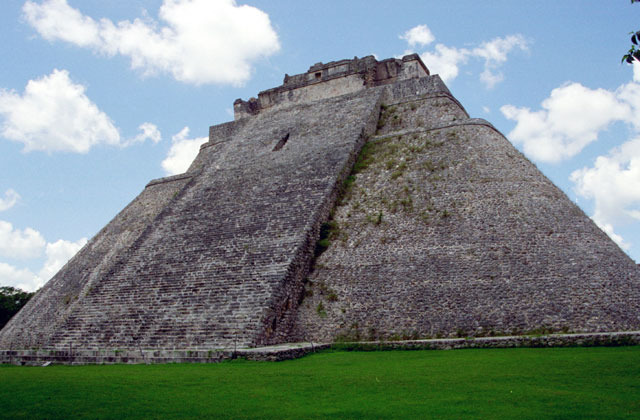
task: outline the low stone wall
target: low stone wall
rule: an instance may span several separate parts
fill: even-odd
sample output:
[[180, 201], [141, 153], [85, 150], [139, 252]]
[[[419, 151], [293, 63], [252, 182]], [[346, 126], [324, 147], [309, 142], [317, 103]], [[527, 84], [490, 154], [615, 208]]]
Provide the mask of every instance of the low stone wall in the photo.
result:
[[640, 331], [622, 332], [587, 333], [569, 334], [555, 334], [536, 336], [513, 336], [453, 338], [415, 340], [362, 342], [345, 342], [332, 345], [333, 349], [350, 351], [357, 350], [364, 351], [387, 350], [448, 350], [474, 348], [512, 348], [527, 347], [531, 348], [550, 347], [589, 347], [640, 345]]
[[329, 349], [349, 351], [414, 350], [447, 350], [471, 348], [566, 347], [622, 346], [640, 345], [640, 331], [623, 332], [568, 334], [556, 334], [540, 336], [517, 336], [433, 339], [394, 341], [328, 343], [297, 343], [247, 349], [184, 350], [124, 350], [114, 349], [108, 350], [64, 349], [0, 350], [0, 364], [10, 364], [28, 366], [39, 366], [51, 364], [81, 365], [92, 364], [142, 364], [175, 363], [213, 363], [240, 358], [253, 361], [279, 361], [300, 358], [310, 353]]
[[30, 366], [37, 366], [49, 363], [72, 365], [99, 364], [133, 364], [156, 363], [213, 363], [222, 361], [230, 358], [228, 352], [216, 350], [207, 351], [199, 350], [141, 350], [97, 350], [75, 349], [64, 350], [54, 349], [33, 349], [31, 350], [8, 350], [0, 351], [0, 363]]
[[0, 350], [0, 364], [8, 364], [28, 366], [39, 366], [51, 364], [79, 365], [96, 364], [150, 364], [173, 363], [216, 363], [226, 360], [241, 358], [254, 361], [278, 361], [299, 358], [309, 353], [329, 348], [331, 344], [297, 343], [274, 346], [246, 349], [217, 349], [207, 350], [199, 349], [195, 350], [179, 349], [156, 350], [134, 349], [75, 349], [71, 347], [67, 349], [37, 349], [15, 350]]

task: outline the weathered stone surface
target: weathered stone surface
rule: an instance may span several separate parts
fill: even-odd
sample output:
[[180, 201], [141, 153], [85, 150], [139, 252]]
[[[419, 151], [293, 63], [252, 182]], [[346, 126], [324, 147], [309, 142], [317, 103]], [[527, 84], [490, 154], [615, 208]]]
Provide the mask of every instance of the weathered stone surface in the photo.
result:
[[190, 180], [192, 176], [178, 176], [168, 180], [153, 182], [131, 203], [123, 210], [65, 265], [27, 304], [19, 313], [15, 315], [0, 333], [0, 348], [40, 346], [51, 343], [52, 335], [61, 328], [61, 324], [78, 305], [82, 305], [80, 300], [111, 274], [113, 268], [125, 263], [130, 249], [152, 226], [163, 209], [174, 199], [176, 195]]
[[301, 306], [297, 339], [332, 341], [337, 338], [364, 339], [510, 334], [541, 330], [582, 332], [630, 330], [638, 327], [640, 320], [640, 274], [636, 266], [592, 221], [486, 121], [467, 118], [463, 110], [447, 96], [428, 95], [421, 99], [401, 100], [387, 107], [381, 116], [378, 133], [369, 142], [368, 166], [355, 176], [355, 182], [335, 211], [330, 246], [318, 259], [307, 286], [307, 297]]
[[378, 61], [372, 56], [368, 56], [361, 59], [345, 60], [324, 64], [318, 63], [310, 67], [307, 73], [293, 76], [285, 75], [283, 85], [275, 88], [260, 92], [257, 99], [252, 97], [248, 102], [239, 99], [234, 102], [234, 111], [236, 120], [258, 114], [261, 110], [276, 107], [308, 102], [360, 91], [365, 87], [369, 88], [394, 83], [399, 81], [423, 78], [429, 75], [429, 71], [416, 54], [406, 55], [403, 59], [389, 59]]
[[[377, 61], [372, 57], [313, 65], [306, 74], [285, 77], [284, 85], [260, 93], [258, 99], [235, 102], [236, 121], [210, 127], [210, 137], [186, 174], [151, 181], [142, 193], [79, 252], [0, 333], [0, 346], [17, 358], [42, 357], [25, 352], [34, 347], [57, 351], [75, 351], [86, 362], [144, 362], [147, 352], [159, 352], [155, 360], [189, 361], [190, 353], [164, 355], [163, 351], [208, 351], [190, 358], [194, 361], [213, 361], [224, 357], [224, 350], [297, 341], [331, 342], [336, 339], [390, 339], [465, 336], [557, 331], [594, 332], [635, 330], [640, 327], [640, 270], [594, 223], [486, 121], [470, 118], [437, 75], [433, 77], [415, 54], [402, 58]], [[316, 259], [315, 254], [327, 246], [327, 241], [318, 242], [321, 230], [328, 232], [329, 247]], [[118, 355], [92, 353], [119, 350]], [[353, 166], [362, 147], [362, 160]], [[291, 347], [291, 354], [305, 351]]]
[[[38, 345], [65, 348], [70, 344], [78, 348], [171, 348], [244, 346], [286, 341], [303, 287], [302, 281], [308, 269], [320, 225], [332, 208], [338, 188], [367, 136], [375, 130], [381, 91], [371, 90], [359, 94], [343, 95], [288, 109], [280, 108], [261, 113], [249, 121], [214, 129], [210, 144], [202, 150], [188, 175], [150, 183], [144, 193], [107, 229], [109, 238], [123, 225], [145, 227], [136, 230], [137, 237], [128, 241], [119, 258], [80, 255], [68, 267], [85, 272], [97, 281], [86, 281], [74, 289], [72, 298], [66, 302], [67, 291], [57, 292], [58, 285], [76, 284], [78, 275], [63, 271], [37, 296], [57, 310], [43, 313], [49, 318], [37, 323], [12, 322], [0, 337], [2, 348]], [[163, 209], [150, 220], [136, 218], [135, 204], [153, 196], [154, 191], [178, 183], [178, 187], [167, 191], [171, 201], [155, 203]], [[30, 320], [37, 303], [20, 314]], [[104, 242], [99, 234], [87, 247], [93, 248]], [[275, 152], [273, 147], [286, 137], [287, 141]], [[106, 270], [90, 270], [102, 263]], [[29, 340], [21, 339], [28, 332]]]
[[459, 338], [364, 342], [317, 343], [295, 343], [255, 348], [221, 349], [204, 350], [200, 349], [171, 349], [159, 350], [127, 349], [93, 350], [68, 348], [58, 349], [0, 350], [0, 364], [7, 364], [37, 366], [47, 366], [52, 363], [71, 365], [100, 364], [143, 364], [166, 363], [215, 363], [238, 358], [255, 361], [279, 361], [303, 357], [308, 354], [329, 349], [348, 351], [411, 350], [449, 350], [473, 348], [567, 347], [619, 346], [640, 345], [640, 331], [635, 331], [622, 332], [541, 335], [531, 336], [470, 337]]

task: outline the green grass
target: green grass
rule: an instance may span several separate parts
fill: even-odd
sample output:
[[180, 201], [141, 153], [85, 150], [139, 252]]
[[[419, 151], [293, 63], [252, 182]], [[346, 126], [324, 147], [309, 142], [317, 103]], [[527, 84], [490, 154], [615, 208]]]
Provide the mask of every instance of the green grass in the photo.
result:
[[0, 418], [7, 419], [321, 419], [327, 418], [369, 419], [457, 419], [461, 418], [484, 419], [567, 419], [640, 419], [640, 347], [594, 348], [508, 349], [440, 351], [337, 352], [318, 353], [301, 359], [276, 363], [236, 361], [209, 365], [134, 365], [98, 366], [0, 367]]

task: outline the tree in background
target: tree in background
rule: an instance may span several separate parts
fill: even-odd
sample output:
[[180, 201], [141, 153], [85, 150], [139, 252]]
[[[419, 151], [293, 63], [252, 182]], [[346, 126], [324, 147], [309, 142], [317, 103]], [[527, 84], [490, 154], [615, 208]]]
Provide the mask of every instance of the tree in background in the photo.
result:
[[20, 289], [6, 286], [8, 287], [0, 287], [0, 329], [2, 329], [7, 322], [22, 308], [35, 293], [36, 292], [26, 292]]
[[[622, 61], [631, 64], [635, 60], [640, 60], [640, 48], [635, 48], [640, 45], [640, 31], [636, 31], [631, 33], [632, 35], [631, 39], [632, 45], [627, 54], [622, 57]], [[640, 1], [640, 0], [631, 0], [632, 4]]]

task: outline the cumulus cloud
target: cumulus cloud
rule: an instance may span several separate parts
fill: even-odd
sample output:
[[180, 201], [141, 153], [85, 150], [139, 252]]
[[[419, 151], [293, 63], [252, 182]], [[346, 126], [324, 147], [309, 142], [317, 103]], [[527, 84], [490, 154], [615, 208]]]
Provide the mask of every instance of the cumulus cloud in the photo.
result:
[[575, 189], [577, 194], [594, 200], [594, 209], [593, 220], [606, 232], [624, 249], [628, 249], [630, 245], [623, 242], [622, 237], [613, 233], [614, 226], [640, 220], [640, 138], [635, 138], [610, 151], [607, 155], [598, 157], [592, 167], [585, 167], [575, 171], [570, 175], [570, 180], [575, 183]]
[[406, 40], [411, 47], [418, 45], [422, 46], [427, 45], [434, 41], [435, 37], [430, 30], [427, 25], [418, 25], [405, 32], [406, 33], [399, 38]]
[[[32, 234], [37, 237], [37, 241], [32, 241], [31, 247], [37, 248], [37, 255], [32, 253], [25, 256], [32, 258], [39, 257], [44, 248], [46, 257], [42, 267], [37, 274], [26, 268], [19, 268], [0, 261], [0, 285], [16, 287], [26, 291], [34, 291], [41, 287], [63, 267], [66, 262], [76, 254], [86, 243], [87, 239], [83, 238], [75, 242], [67, 241], [62, 239], [52, 243], [45, 243], [40, 234], [32, 229], [26, 229], [25, 232], [29, 231]], [[16, 253], [13, 255], [6, 255], [2, 252], [6, 244], [3, 234], [3, 225], [7, 222], [0, 222], [0, 255], [15, 257]], [[14, 231], [20, 235], [21, 231]]]
[[604, 223], [594, 218], [594, 221], [602, 231], [603, 231], [622, 249], [626, 251], [630, 250], [632, 245], [624, 240], [622, 236], [615, 233], [614, 230], [613, 225], [608, 223]]
[[41, 3], [27, 1], [23, 8], [25, 18], [43, 38], [52, 41], [60, 40], [110, 56], [118, 54], [130, 58], [132, 68], [141, 70], [144, 74], [169, 73], [178, 81], [196, 84], [217, 83], [241, 85], [250, 78], [253, 63], [258, 59], [272, 55], [280, 49], [278, 37], [272, 26], [268, 15], [257, 8], [245, 5], [238, 6], [234, 0], [164, 0], [158, 12], [159, 21], [146, 17], [116, 23], [104, 18], [97, 21], [68, 5], [67, 0], [46, 0]]
[[[506, 62], [509, 54], [514, 50], [528, 50], [528, 43], [522, 35], [517, 34], [496, 38], [485, 42], [474, 48], [460, 48], [448, 46], [440, 43], [436, 44], [433, 50], [420, 53], [422, 59], [433, 74], [438, 74], [446, 83], [454, 80], [459, 74], [460, 68], [471, 60], [484, 60], [484, 69], [480, 76], [480, 80], [490, 89], [505, 78], [500, 70], [501, 66]], [[405, 32], [400, 38], [406, 40], [410, 47], [425, 46], [433, 42], [435, 37], [426, 25], [419, 25]], [[405, 53], [411, 53], [408, 49]]]
[[623, 249], [628, 250], [632, 245], [614, 230], [620, 227], [640, 221], [640, 64], [635, 63], [633, 81], [612, 90], [588, 88], [578, 83], [568, 83], [553, 90], [547, 99], [542, 101], [540, 109], [536, 110], [507, 105], [500, 108], [506, 118], [516, 121], [516, 126], [508, 135], [511, 141], [522, 147], [526, 155], [535, 160], [550, 163], [556, 163], [575, 157], [586, 147], [597, 140], [600, 134], [612, 124], [622, 122], [634, 132], [632, 139], [596, 158], [593, 165], [573, 171], [570, 177], [577, 195], [594, 201], [593, 221]]
[[43, 284], [40, 278], [28, 269], [19, 269], [6, 263], [0, 262], [0, 277], [1, 285], [15, 287], [27, 291], [35, 291]]
[[82, 238], [75, 242], [67, 241], [61, 239], [53, 243], [48, 243], [46, 246], [46, 260], [41, 270], [39, 271], [38, 276], [41, 283], [38, 288], [56, 274], [66, 263], [70, 259], [87, 243], [87, 238]]
[[17, 192], [12, 189], [8, 189], [5, 193], [5, 198], [0, 198], [0, 211], [4, 211], [9, 209], [13, 207], [17, 202], [20, 198], [20, 196]]
[[502, 73], [499, 69], [507, 60], [508, 55], [512, 50], [517, 49], [524, 51], [528, 50], [528, 44], [522, 35], [510, 35], [504, 38], [496, 38], [490, 41], [482, 43], [479, 47], [475, 48], [471, 51], [471, 55], [484, 59], [484, 70], [480, 76], [481, 81], [489, 88], [494, 87], [498, 82], [502, 81], [504, 77]]
[[141, 143], [147, 140], [149, 140], [157, 144], [161, 139], [161, 133], [157, 127], [157, 126], [149, 122], [145, 122], [138, 127], [140, 133], [133, 138], [128, 140], [123, 143], [123, 146], [127, 146], [138, 143]]
[[102, 144], [123, 147], [149, 139], [157, 143], [161, 137], [157, 127], [150, 123], [143, 123], [139, 128], [142, 132], [131, 140], [122, 140], [119, 131], [108, 116], [97, 107], [87, 96], [85, 87], [72, 81], [67, 71], [55, 69], [51, 74], [28, 82], [22, 95], [12, 91], [0, 90], [0, 116], [4, 120], [0, 128], [0, 134], [10, 140], [23, 143], [25, 152], [36, 151], [86, 153], [94, 146]]
[[197, 155], [200, 149], [200, 146], [209, 139], [206, 137], [188, 139], [189, 133], [189, 127], [184, 127], [180, 132], [172, 137], [172, 145], [168, 153], [167, 157], [163, 160], [161, 164], [167, 175], [174, 175], [182, 173], [186, 171]]
[[637, 61], [634, 61], [632, 65], [633, 73], [633, 81], [635, 82], [639, 82], [640, 84], [640, 62], [636, 60]]
[[40, 287], [47, 281], [81, 248], [87, 243], [86, 237], [74, 242], [61, 239], [52, 243], [47, 243], [40, 232], [30, 228], [22, 230], [14, 228], [10, 222], [0, 221], [0, 257], [24, 260], [32, 260], [46, 256], [42, 267], [37, 274], [26, 268], [17, 268], [4, 262], [0, 262], [0, 285], [6, 285], [20, 288], [24, 290], [33, 291]]
[[15, 229], [11, 223], [4, 221], [0, 221], [0, 256], [23, 259], [32, 258], [37, 257], [41, 255], [46, 244], [45, 240], [40, 233], [30, 228], [23, 230]]
[[85, 17], [77, 10], [70, 7], [65, 0], [50, 0], [40, 4], [30, 1], [26, 2], [23, 7], [23, 12], [29, 23], [36, 28], [43, 38], [51, 41], [58, 39], [76, 44], [80, 46], [89, 46], [99, 41], [98, 24], [89, 17]]
[[458, 76], [459, 72], [460, 66], [468, 62], [469, 54], [469, 50], [465, 49], [460, 49], [453, 47], [448, 47], [442, 44], [437, 44], [435, 47], [435, 51], [431, 52], [426, 51], [421, 54], [421, 58], [430, 70], [431, 74], [438, 74], [445, 83], [452, 81]]
[[556, 163], [570, 158], [578, 154], [588, 145], [597, 140], [599, 133], [615, 122], [623, 121], [640, 130], [640, 85], [636, 83], [626, 84], [614, 91], [602, 89], [590, 89], [578, 83], [570, 83], [553, 90], [548, 98], [543, 101], [540, 110], [536, 111], [511, 105], [500, 107], [505, 118], [516, 121], [516, 127], [507, 135], [514, 143], [522, 145], [525, 154], [538, 161]]
[[66, 70], [54, 70], [51, 74], [40, 79], [28, 81], [23, 95], [7, 91], [0, 91], [0, 115], [5, 118], [0, 133], [7, 139], [23, 143], [25, 151], [66, 151], [85, 153], [93, 146], [101, 143], [115, 145], [120, 143], [120, 135], [108, 116], [97, 107], [85, 94], [85, 87], [72, 82]]

